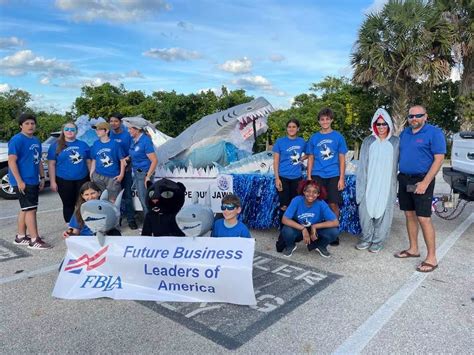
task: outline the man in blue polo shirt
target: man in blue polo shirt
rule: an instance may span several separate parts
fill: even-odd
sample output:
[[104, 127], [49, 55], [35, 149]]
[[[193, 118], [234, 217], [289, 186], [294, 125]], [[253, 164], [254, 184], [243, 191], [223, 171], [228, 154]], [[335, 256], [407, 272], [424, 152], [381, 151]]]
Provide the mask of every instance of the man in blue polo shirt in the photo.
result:
[[399, 197], [400, 209], [405, 212], [407, 228], [409, 239], [409, 248], [393, 255], [398, 258], [404, 258], [419, 257], [418, 240], [418, 226], [421, 226], [422, 231], [427, 249], [427, 255], [424, 261], [415, 269], [420, 272], [430, 272], [436, 269], [438, 265], [436, 256], [435, 233], [431, 218], [431, 209], [436, 175], [443, 163], [446, 150], [446, 142], [443, 132], [439, 128], [427, 123], [427, 115], [426, 110], [423, 106], [417, 105], [409, 109], [408, 119], [409, 127], [403, 130], [400, 136], [399, 175]]

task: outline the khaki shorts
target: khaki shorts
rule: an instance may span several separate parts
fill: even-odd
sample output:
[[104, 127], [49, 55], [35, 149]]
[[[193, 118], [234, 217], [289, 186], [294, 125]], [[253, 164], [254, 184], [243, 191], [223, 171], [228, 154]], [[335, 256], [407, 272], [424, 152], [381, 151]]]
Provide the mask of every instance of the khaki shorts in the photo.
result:
[[102, 191], [107, 190], [108, 192], [108, 200], [115, 200], [120, 192], [122, 188], [121, 183], [115, 180], [114, 179], [114, 178], [98, 174], [95, 171], [92, 175], [92, 179], [91, 180], [98, 185], [98, 186]]

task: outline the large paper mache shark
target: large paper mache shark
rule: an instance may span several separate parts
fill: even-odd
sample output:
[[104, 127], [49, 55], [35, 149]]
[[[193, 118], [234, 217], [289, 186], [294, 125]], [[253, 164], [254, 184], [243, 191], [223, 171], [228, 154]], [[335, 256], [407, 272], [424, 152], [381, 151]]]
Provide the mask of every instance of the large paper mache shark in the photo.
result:
[[[224, 140], [229, 142], [240, 148], [250, 152], [253, 144], [253, 123], [255, 120], [255, 125], [258, 135], [266, 131], [268, 127], [266, 121], [269, 114], [274, 111], [272, 106], [264, 97], [260, 97], [247, 103], [238, 105], [226, 110], [212, 114], [206, 116], [191, 125], [175, 138], [171, 139], [167, 141], [156, 149], [159, 165], [165, 164], [171, 160], [176, 159], [183, 161], [194, 149], [215, 144]], [[211, 161], [208, 165], [212, 165]]]

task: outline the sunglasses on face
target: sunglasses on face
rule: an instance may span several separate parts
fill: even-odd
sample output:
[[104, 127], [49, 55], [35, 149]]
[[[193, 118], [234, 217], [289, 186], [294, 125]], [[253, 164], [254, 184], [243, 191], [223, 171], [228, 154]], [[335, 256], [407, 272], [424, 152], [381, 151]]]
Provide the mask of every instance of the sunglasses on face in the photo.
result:
[[223, 211], [227, 210], [232, 211], [238, 207], [232, 204], [222, 204], [221, 206], [221, 210]]
[[408, 114], [407, 118], [409, 119], [418, 118], [416, 119], [422, 118], [425, 114], [426, 113], [421, 113], [419, 114]]
[[385, 127], [389, 125], [385, 122], [381, 122], [383, 123], [376, 123], [376, 126], [379, 127]]
[[76, 132], [76, 128], [70, 127], [65, 127], [64, 130], [64, 132]]

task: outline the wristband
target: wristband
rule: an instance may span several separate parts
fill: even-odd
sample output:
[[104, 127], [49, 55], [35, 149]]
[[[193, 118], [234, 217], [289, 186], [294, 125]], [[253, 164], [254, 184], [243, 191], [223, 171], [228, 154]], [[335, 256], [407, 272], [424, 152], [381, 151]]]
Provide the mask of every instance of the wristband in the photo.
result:
[[42, 180], [46, 178], [44, 176], [40, 176], [41, 181]]

